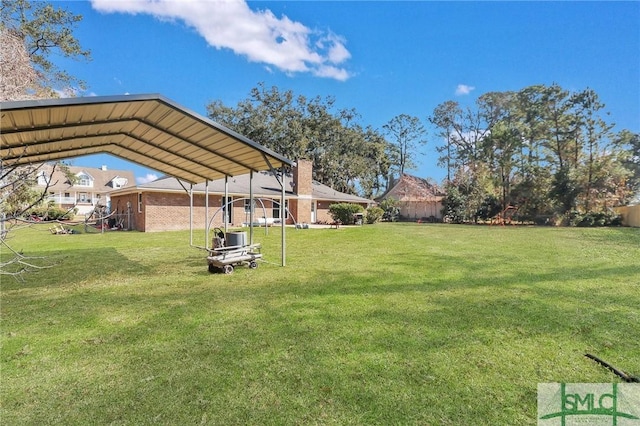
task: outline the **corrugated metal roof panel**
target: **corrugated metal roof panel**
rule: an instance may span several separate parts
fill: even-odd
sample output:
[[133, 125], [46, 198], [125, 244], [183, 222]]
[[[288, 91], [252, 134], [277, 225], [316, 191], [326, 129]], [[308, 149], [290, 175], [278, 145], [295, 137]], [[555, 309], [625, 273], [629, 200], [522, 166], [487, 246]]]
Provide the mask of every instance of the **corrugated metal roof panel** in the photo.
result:
[[10, 102], [1, 102], [0, 139], [0, 156], [5, 167], [74, 157], [98, 153], [108, 153], [193, 183], [247, 173], [252, 170], [256, 172], [293, 164], [290, 160], [208, 119], [181, 107], [159, 95], [128, 95], [126, 96], [79, 98]]

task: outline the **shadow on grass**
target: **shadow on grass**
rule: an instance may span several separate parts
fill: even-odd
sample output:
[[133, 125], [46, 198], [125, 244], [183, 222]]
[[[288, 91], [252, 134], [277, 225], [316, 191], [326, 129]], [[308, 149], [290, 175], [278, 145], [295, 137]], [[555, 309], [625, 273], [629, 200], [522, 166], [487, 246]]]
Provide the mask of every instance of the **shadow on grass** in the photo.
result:
[[[535, 415], [535, 385], [547, 381], [613, 381], [612, 377], [581, 358], [587, 348], [610, 359], [626, 358], [625, 369], [638, 365], [638, 265], [602, 266], [553, 264], [554, 257], [514, 262], [513, 253], [448, 255], [426, 250], [422, 254], [402, 249], [388, 257], [384, 247], [374, 250], [375, 262], [366, 260], [367, 253], [332, 251], [337, 241], [302, 252], [305, 242], [293, 240], [290, 268], [268, 267], [254, 271], [238, 271], [230, 276], [209, 276], [203, 254], [194, 250], [185, 254], [159, 247], [147, 263], [144, 253], [126, 256], [112, 248], [78, 250], [54, 254], [79, 267], [62, 278], [27, 283], [42, 293], [16, 291], [4, 305], [5, 329], [12, 337], [3, 336], [4, 387], [12, 389], [6, 405], [30, 424], [48, 423], [50, 413], [60, 413], [59, 423], [191, 424], [213, 422], [220, 424], [274, 424], [315, 423], [404, 424], [507, 424], [531, 423]], [[88, 286], [67, 291], [67, 286], [121, 279], [139, 277], [132, 287]], [[313, 254], [326, 249], [323, 259]]]
[[[575, 362], [584, 349], [596, 346], [631, 354], [632, 346], [617, 347], [618, 338], [640, 339], [629, 312], [614, 313], [617, 307], [632, 309], [640, 302], [630, 294], [595, 298], [573, 281], [562, 289], [554, 282], [595, 278], [578, 267], [529, 273], [526, 278], [515, 273], [495, 279], [483, 276], [483, 268], [474, 264], [463, 268], [459, 277], [432, 283], [427, 277], [407, 274], [403, 267], [387, 271], [366, 271], [311, 274], [303, 283], [288, 275], [268, 282], [247, 284], [237, 277], [224, 277], [215, 284], [164, 283], [152, 291], [79, 293], [60, 294], [55, 306], [43, 302], [30, 320], [42, 325], [35, 337], [48, 335], [56, 343], [46, 347], [17, 330], [16, 343], [5, 346], [5, 373], [14, 386], [20, 370], [42, 375], [38, 384], [21, 385], [11, 398], [31, 408], [26, 419], [35, 424], [53, 411], [62, 413], [61, 422], [81, 423], [90, 421], [145, 423], [154, 418], [170, 423], [199, 423], [205, 414], [219, 422], [278, 423], [325, 418], [363, 423], [459, 421], [463, 423], [478, 418], [500, 424], [514, 423], [504, 410], [484, 411], [497, 403], [525, 416], [535, 416], [535, 383], [553, 380], [594, 380], [599, 372], [585, 373], [591, 364]], [[103, 259], [120, 262], [120, 267], [105, 270], [106, 275], [120, 273], [122, 265], [135, 275], [153, 273], [148, 267], [124, 259], [111, 249], [99, 252]], [[596, 277], [606, 279], [638, 275], [632, 268], [599, 269]], [[50, 359], [56, 360], [56, 368], [42, 374]], [[58, 315], [58, 323], [48, 324], [47, 319]], [[32, 353], [22, 350], [28, 343]]]
[[111, 247], [95, 248], [67, 248], [62, 251], [47, 251], [43, 252], [33, 251], [28, 252], [29, 259], [44, 269], [28, 272], [24, 281], [18, 281], [5, 278], [1, 281], [3, 291], [10, 291], [16, 289], [50, 287], [54, 288], [72, 285], [89, 280], [108, 280], [113, 275], [129, 274], [138, 276], [150, 273], [154, 268], [123, 256], [117, 249]]

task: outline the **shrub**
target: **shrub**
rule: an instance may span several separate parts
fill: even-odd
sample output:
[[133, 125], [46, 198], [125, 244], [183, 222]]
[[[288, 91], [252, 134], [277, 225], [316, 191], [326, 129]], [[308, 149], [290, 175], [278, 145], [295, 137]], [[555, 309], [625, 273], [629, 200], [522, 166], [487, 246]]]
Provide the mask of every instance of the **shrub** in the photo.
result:
[[583, 227], [592, 227], [615, 226], [620, 226], [622, 222], [621, 217], [615, 213], [597, 212], [591, 212], [584, 214], [576, 224], [576, 226]]
[[593, 216], [589, 214], [586, 214], [577, 220], [576, 224], [572, 222], [571, 225], [575, 225], [581, 227], [590, 227], [594, 226], [595, 221]]
[[65, 220], [69, 220], [73, 218], [74, 212], [63, 209], [56, 207], [50, 206], [32, 209], [29, 213], [30, 215], [34, 215], [39, 217], [46, 221]]
[[382, 208], [378, 207], [371, 207], [366, 210], [366, 223], [369, 224], [373, 224], [379, 222], [382, 218], [385, 212]]
[[381, 220], [392, 222], [396, 222], [399, 218], [399, 214], [398, 201], [392, 198], [385, 198], [380, 204], [380, 208], [382, 208], [384, 212]]
[[484, 200], [476, 212], [476, 218], [483, 220], [487, 220], [492, 218], [499, 214], [502, 210], [500, 202], [496, 197], [492, 195], [488, 195]]
[[329, 213], [334, 221], [339, 221], [344, 224], [354, 224], [354, 214], [363, 212], [365, 210], [361, 205], [348, 203], [337, 203], [329, 206]]

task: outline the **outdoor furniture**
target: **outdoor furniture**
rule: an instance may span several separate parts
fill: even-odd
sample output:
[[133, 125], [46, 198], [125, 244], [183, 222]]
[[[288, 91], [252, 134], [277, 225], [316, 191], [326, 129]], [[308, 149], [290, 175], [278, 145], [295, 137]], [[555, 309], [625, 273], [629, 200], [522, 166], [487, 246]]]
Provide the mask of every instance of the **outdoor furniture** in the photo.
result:
[[55, 224], [54, 226], [49, 228], [49, 230], [52, 234], [57, 235], [72, 234], [74, 230], [65, 227], [61, 224]]

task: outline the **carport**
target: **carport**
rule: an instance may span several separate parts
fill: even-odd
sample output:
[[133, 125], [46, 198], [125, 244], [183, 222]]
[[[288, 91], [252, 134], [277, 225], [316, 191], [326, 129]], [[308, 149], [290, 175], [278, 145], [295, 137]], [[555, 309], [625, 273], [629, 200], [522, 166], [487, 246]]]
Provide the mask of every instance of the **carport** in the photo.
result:
[[[218, 179], [268, 170], [278, 176], [276, 170], [293, 165], [292, 161], [243, 136], [175, 103], [159, 94], [131, 95], [1, 102], [0, 137], [0, 158], [2, 169], [101, 153], [106, 153], [142, 165], [187, 182], [190, 188], [184, 188], [189, 194], [191, 202], [191, 218], [193, 207], [193, 185]], [[286, 257], [285, 221], [282, 220], [281, 263], [285, 267]], [[278, 179], [282, 188], [281, 211], [285, 203], [285, 190], [282, 180]], [[193, 247], [193, 221], [191, 221], [191, 244]], [[208, 219], [205, 228], [207, 242], [209, 233]], [[205, 197], [208, 218], [208, 191]], [[250, 227], [251, 239], [254, 231]], [[250, 199], [254, 195], [251, 188]], [[282, 210], [280, 218], [285, 216]]]

